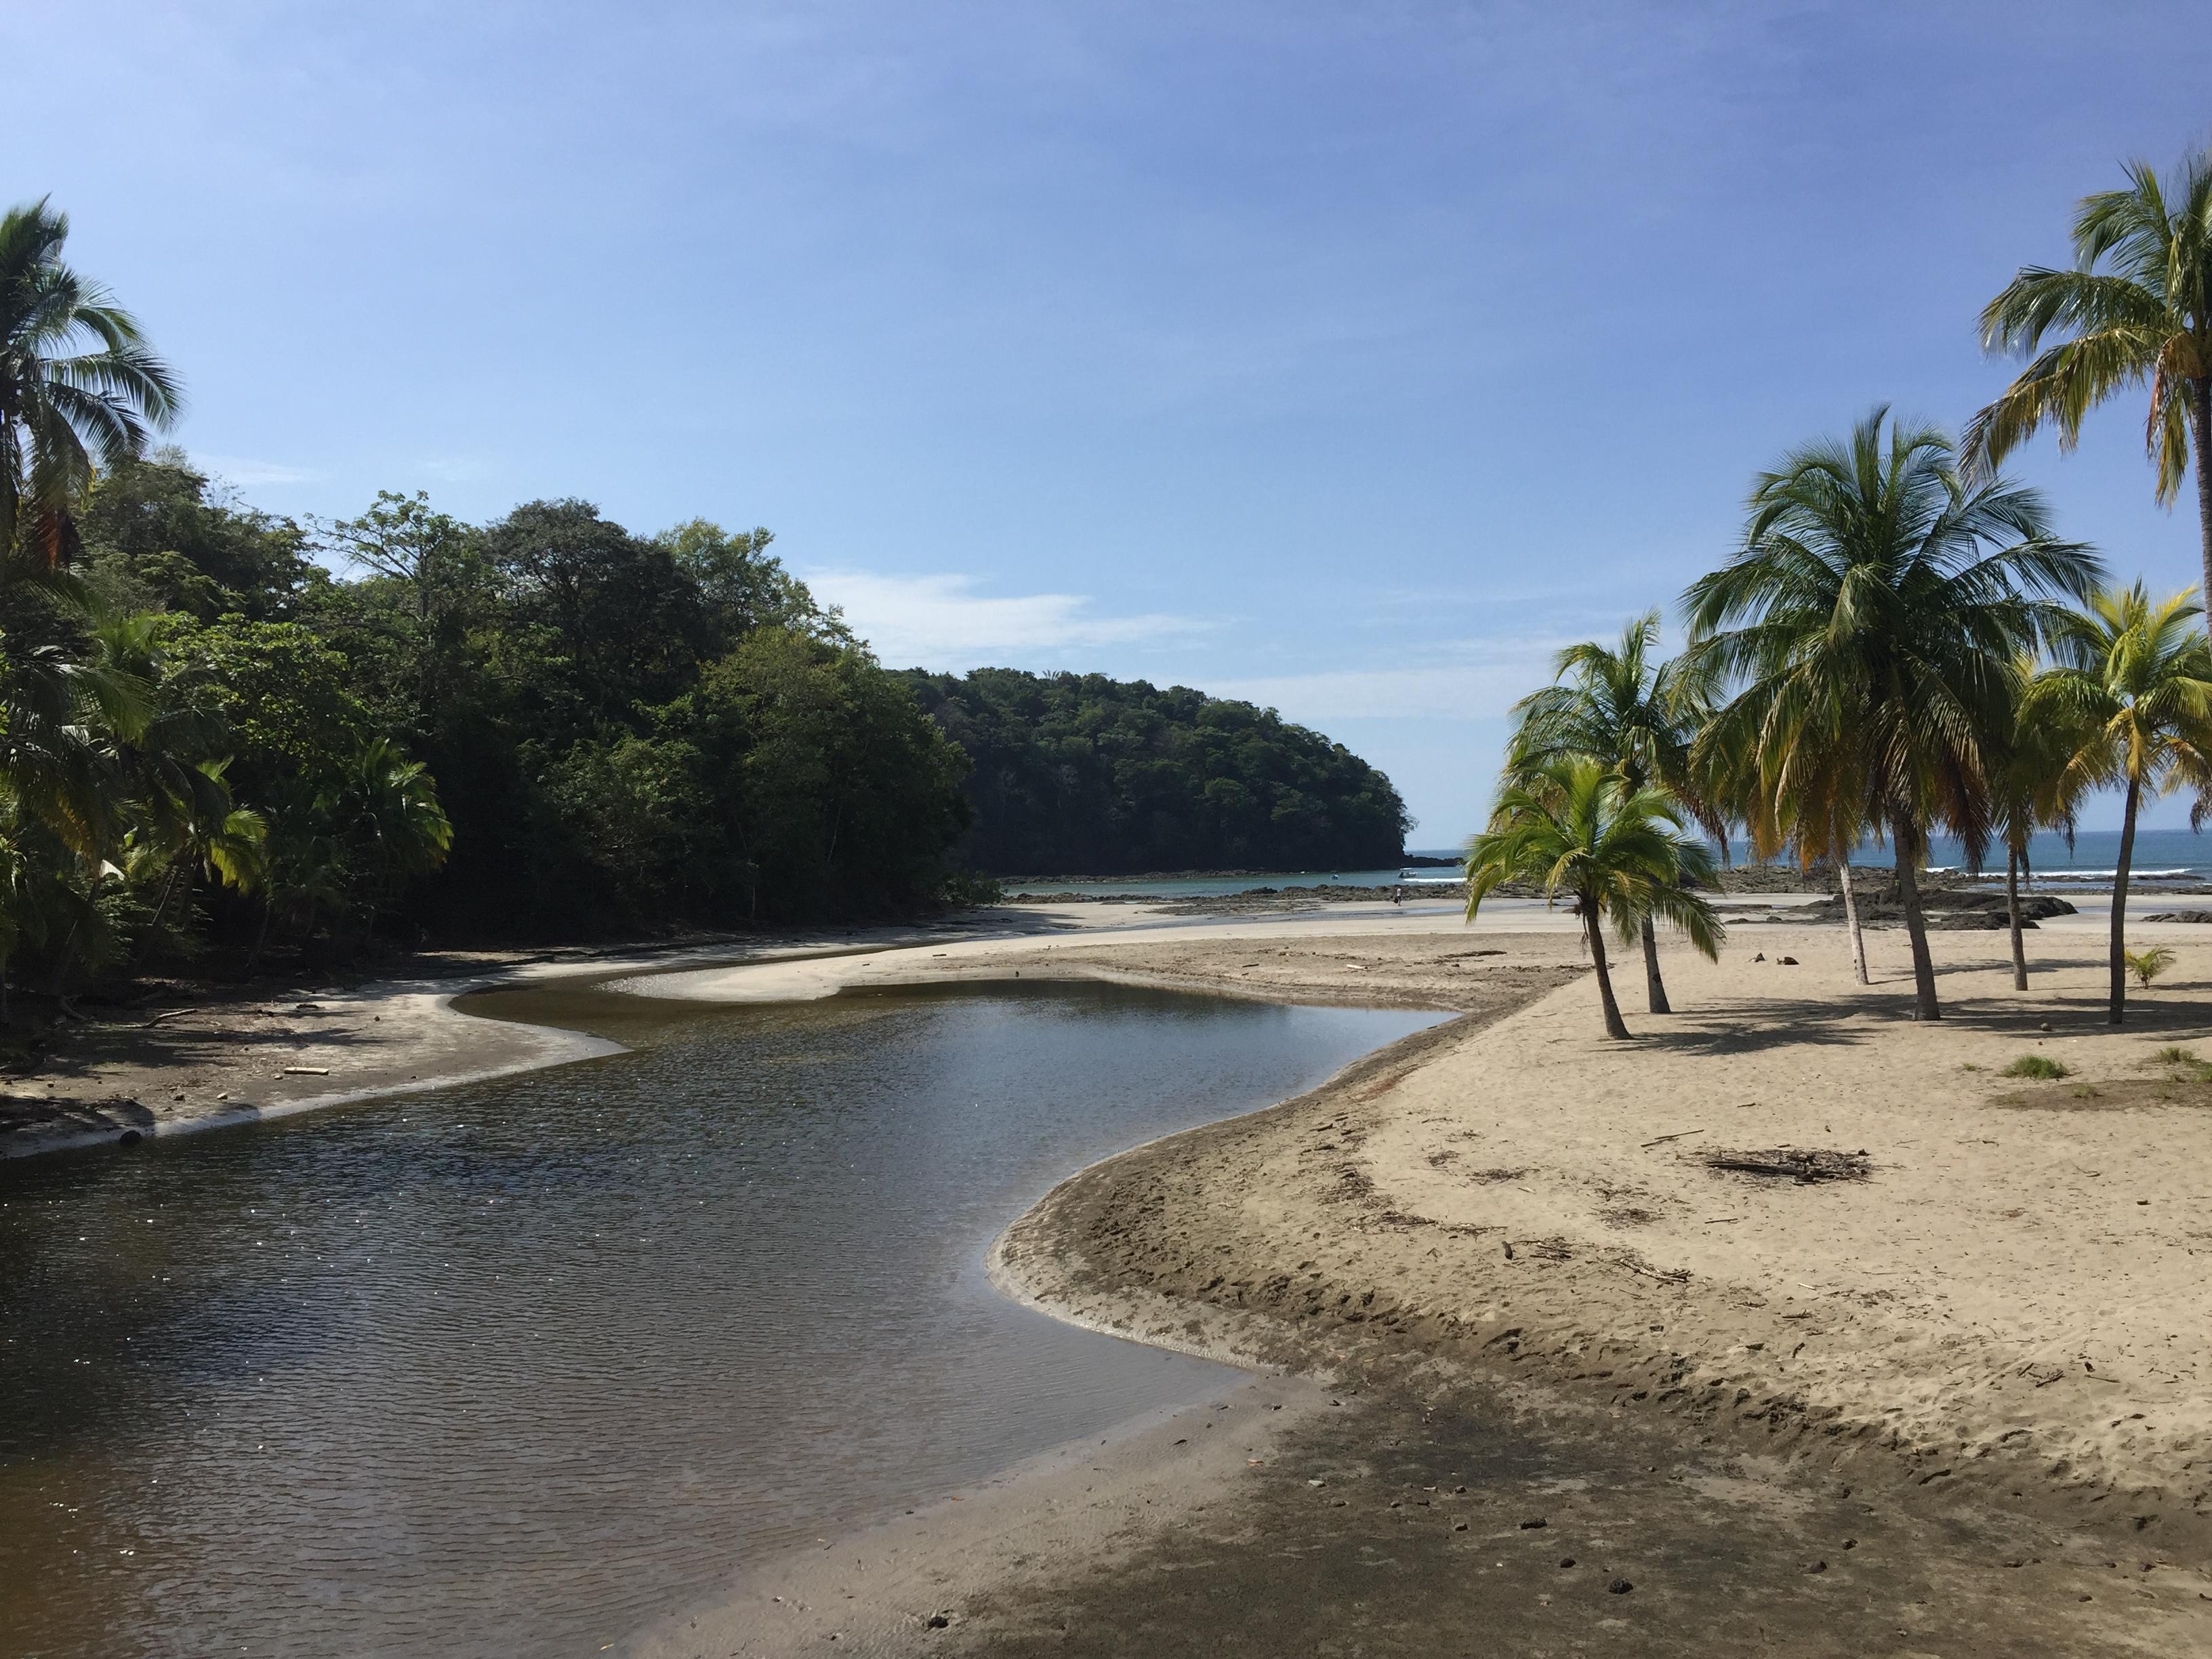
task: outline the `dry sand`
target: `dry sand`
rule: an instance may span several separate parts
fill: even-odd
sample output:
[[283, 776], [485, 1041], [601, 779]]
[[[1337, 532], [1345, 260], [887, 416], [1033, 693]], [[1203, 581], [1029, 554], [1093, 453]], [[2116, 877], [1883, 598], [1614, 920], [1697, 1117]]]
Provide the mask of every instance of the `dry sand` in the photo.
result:
[[[1877, 985], [1850, 982], [1838, 929], [1747, 922], [1717, 966], [1669, 952], [1674, 1017], [1641, 1016], [1640, 974], [1620, 975], [1637, 1042], [1607, 1042], [1571, 936], [1379, 917], [1349, 933], [1248, 927], [847, 963], [855, 981], [1085, 973], [1267, 994], [1407, 1001], [1476, 1012], [1382, 1053], [1297, 1103], [1141, 1147], [1074, 1176], [1008, 1231], [993, 1254], [1000, 1283], [1065, 1318], [1362, 1389], [1308, 1460], [1357, 1462], [1368, 1503], [1340, 1510], [1262, 1452], [1130, 1504], [1111, 1447], [1085, 1474], [1018, 1481], [1002, 1514], [849, 1542], [849, 1558], [778, 1568], [816, 1622], [705, 1614], [642, 1652], [779, 1652], [841, 1632], [865, 1650], [1014, 1652], [1439, 1651], [1471, 1627], [1534, 1645], [1643, 1652], [2212, 1652], [2212, 1416], [2205, 1268], [2212, 1263], [2212, 1086], [2154, 1057], [2176, 1042], [2212, 1056], [2212, 938], [2183, 927], [2134, 929], [2178, 945], [2180, 963], [2118, 1034], [2102, 1025], [2101, 919], [2091, 914], [2038, 930], [2034, 988], [2011, 992], [2002, 933], [1936, 935], [1948, 1018], [1913, 1024], [1901, 935], [1870, 934]], [[1620, 1601], [1510, 1546], [1549, 1480], [1632, 1589]], [[1866, 1153], [1867, 1178], [1814, 1183], [1712, 1170], [1706, 1154], [1780, 1148]], [[1482, 1464], [1462, 1534], [1425, 1488], [1462, 1464]], [[2074, 1075], [2056, 1084], [1997, 1076], [2023, 1054], [2058, 1059]], [[1285, 1606], [1329, 1621], [1291, 1638], [1264, 1611]]]

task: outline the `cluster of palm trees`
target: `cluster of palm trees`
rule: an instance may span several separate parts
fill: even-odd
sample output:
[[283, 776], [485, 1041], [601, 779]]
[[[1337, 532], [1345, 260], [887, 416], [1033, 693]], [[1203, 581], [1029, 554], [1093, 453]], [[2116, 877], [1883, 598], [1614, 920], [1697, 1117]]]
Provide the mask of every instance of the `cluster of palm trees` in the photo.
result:
[[1609, 1036], [1626, 1036], [1603, 946], [1606, 927], [1644, 954], [1650, 1012], [1668, 1012], [1653, 924], [1671, 924], [1711, 957], [1723, 933], [1708, 900], [1715, 838], [1741, 829], [1757, 854], [1832, 866], [1838, 876], [1856, 976], [1868, 980], [1850, 859], [1865, 840], [1888, 844], [1913, 963], [1917, 1017], [1942, 1017], [1917, 878], [1932, 835], [1954, 835], [1978, 867], [1996, 845], [2006, 854], [2015, 987], [2027, 985], [2018, 884], [2038, 830], [2069, 830], [2091, 792], [2118, 790], [2124, 811], [2112, 914], [2109, 1019], [2125, 1016], [2125, 912], [2136, 821], [2148, 796], [2194, 791], [2197, 822], [2212, 811], [2212, 653], [2191, 592], [2156, 599], [2139, 583], [2116, 588], [2091, 549], [2056, 537], [2042, 498], [1997, 472], [2004, 455], [2046, 422], [2070, 446], [2088, 409], [2120, 389], [2148, 385], [2148, 440], [2161, 501], [2172, 501], [2195, 457], [2207, 592], [2212, 586], [2212, 155], [2197, 154], [2166, 185], [2147, 164], [2130, 166], [2128, 187], [2086, 198], [2075, 216], [2073, 270], [2025, 269], [1984, 312], [1984, 344], [2033, 359], [1956, 445], [1943, 432], [1872, 412], [1844, 439], [1796, 449], [1754, 483], [1742, 544], [1724, 567], [1693, 582], [1681, 605], [1688, 640], [1680, 657], [1659, 660], [1657, 613], [1634, 621], [1616, 647], [1586, 642], [1560, 653], [1554, 684], [1522, 701], [1491, 825], [1468, 843], [1468, 916], [1504, 882], [1528, 882], [1576, 905], [1586, 931]]
[[129, 313], [63, 260], [68, 220], [43, 201], [0, 215], [0, 609], [12, 631], [0, 645], [0, 1023], [8, 1018], [9, 970], [20, 954], [33, 951], [52, 965], [54, 990], [181, 931], [204, 881], [262, 897], [261, 946], [274, 920], [297, 920], [366, 891], [371, 908], [385, 888], [441, 859], [452, 836], [427, 774], [388, 742], [373, 739], [338, 776], [277, 789], [256, 810], [234, 799], [222, 690], [200, 665], [165, 650], [164, 617], [106, 612], [73, 569], [78, 515], [98, 473], [136, 456], [181, 407], [179, 387]]

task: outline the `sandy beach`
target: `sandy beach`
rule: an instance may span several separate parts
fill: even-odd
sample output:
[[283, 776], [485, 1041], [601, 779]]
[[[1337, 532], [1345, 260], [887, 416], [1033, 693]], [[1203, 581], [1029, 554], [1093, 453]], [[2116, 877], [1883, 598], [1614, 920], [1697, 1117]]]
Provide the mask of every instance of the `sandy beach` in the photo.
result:
[[[2032, 935], [2033, 988], [2011, 991], [2002, 933], [1936, 935], [1948, 1018], [1913, 1024], [1902, 935], [1870, 933], [1875, 985], [1850, 981], [1839, 931], [1777, 921], [1741, 925], [1718, 965], [1669, 952], [1674, 1017], [1638, 1016], [1641, 986], [1623, 986], [1636, 1042], [1606, 1042], [1572, 937], [1522, 914], [1470, 930], [1409, 915], [1129, 938], [809, 966], [853, 982], [1024, 973], [1098, 974], [1267, 994], [1415, 999], [1468, 1015], [1370, 1058], [1301, 1101], [1143, 1147], [1070, 1178], [1000, 1240], [991, 1266], [1005, 1289], [1085, 1324], [1329, 1383], [1342, 1401], [1304, 1465], [1359, 1457], [1364, 1516], [1316, 1516], [1342, 1487], [1285, 1482], [1265, 1446], [1132, 1499], [1158, 1448], [1103, 1449], [1081, 1476], [1033, 1474], [991, 1504], [868, 1538], [639, 1651], [770, 1653], [878, 1628], [888, 1651], [939, 1616], [948, 1652], [1273, 1650], [1253, 1610], [1292, 1600], [1333, 1549], [1389, 1553], [1394, 1614], [1345, 1613], [1358, 1651], [1430, 1651], [1446, 1613], [1631, 1652], [1695, 1651], [2212, 1651], [2205, 1263], [2212, 1259], [2212, 1087], [2160, 1050], [2212, 1043], [2211, 957], [2186, 926], [2137, 929], [2175, 942], [2181, 961], [2116, 1034], [2103, 1024], [2100, 918], [2056, 918]], [[1504, 1553], [1472, 1589], [1465, 1576], [1523, 1531], [1495, 1482], [1438, 1500], [1447, 1468], [1391, 1485], [1380, 1468], [1418, 1427], [1445, 1464], [1478, 1461], [1468, 1436], [1522, 1434], [1544, 1448], [1540, 1480], [1584, 1493], [1613, 1575], [1595, 1586]], [[1845, 1179], [1808, 1181], [1713, 1166], [1835, 1152]], [[741, 970], [678, 978], [680, 994], [734, 994]], [[2000, 1075], [2028, 1054], [2068, 1068], [2056, 1082]], [[1158, 1620], [1196, 1573], [1212, 1587], [1180, 1620]], [[1420, 1525], [1436, 1549], [1415, 1565], [1399, 1548]], [[1684, 1559], [1685, 1534], [1729, 1546]]]

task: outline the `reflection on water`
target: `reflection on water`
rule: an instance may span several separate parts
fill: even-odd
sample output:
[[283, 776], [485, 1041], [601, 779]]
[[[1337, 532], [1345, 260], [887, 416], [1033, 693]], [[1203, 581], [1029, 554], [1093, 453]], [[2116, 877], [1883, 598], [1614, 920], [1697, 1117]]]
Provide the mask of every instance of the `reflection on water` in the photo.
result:
[[500, 994], [478, 1006], [607, 1032], [640, 1051], [538, 1074], [113, 1153], [0, 1167], [0, 1653], [43, 1656], [586, 1654], [712, 1589], [745, 1561], [972, 1482], [1024, 1455], [1211, 1388], [1217, 1367], [1065, 1328], [993, 1295], [979, 1268], [989, 1237], [1050, 1182], [1114, 1148], [1296, 1093], [1355, 1055], [1434, 1020], [1434, 1015], [1259, 1005], [1088, 985], [874, 997], [769, 1010], [717, 1011], [580, 991]]

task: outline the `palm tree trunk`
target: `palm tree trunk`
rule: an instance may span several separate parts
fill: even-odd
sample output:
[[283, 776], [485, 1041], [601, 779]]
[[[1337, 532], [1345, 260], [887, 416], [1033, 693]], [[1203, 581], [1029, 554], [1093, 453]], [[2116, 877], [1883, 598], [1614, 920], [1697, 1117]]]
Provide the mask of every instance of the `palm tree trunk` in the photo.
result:
[[1846, 917], [1851, 964], [1857, 983], [1870, 984], [1861, 923], [1856, 904], [1850, 861], [1847, 854], [1838, 858], [1838, 869]]
[[1620, 1011], [1610, 977], [1598, 903], [1593, 896], [1584, 896], [1579, 900], [1599, 988], [1607, 1036], [1625, 1041], [1632, 1037]]
[[2207, 625], [2212, 628], [2212, 377], [2191, 380], [2190, 398], [2195, 469], [2199, 501], [2201, 550], [2204, 579]]
[[1672, 1010], [1660, 970], [1654, 925], [1647, 915], [1641, 922], [1641, 939], [1647, 982], [1647, 999], [1649, 1012], [1654, 1014], [1671, 1014]]
[[2016, 991], [2026, 991], [2028, 988], [2019, 882], [2021, 858], [2017, 849], [2008, 849], [2007, 890], [2014, 983]]
[[2121, 839], [2113, 886], [2111, 918], [2110, 979], [2108, 1023], [2117, 1027], [2124, 1023], [2125, 993], [2125, 913], [2132, 854], [2141, 793], [2141, 779], [2130, 778], [2126, 793]]
[[1919, 844], [1916, 828], [1900, 815], [1893, 818], [1893, 839], [1895, 853], [1895, 873], [1912, 956], [1916, 993], [1915, 1020], [1935, 1021], [1942, 1018], [1917, 883], [1916, 865]]

